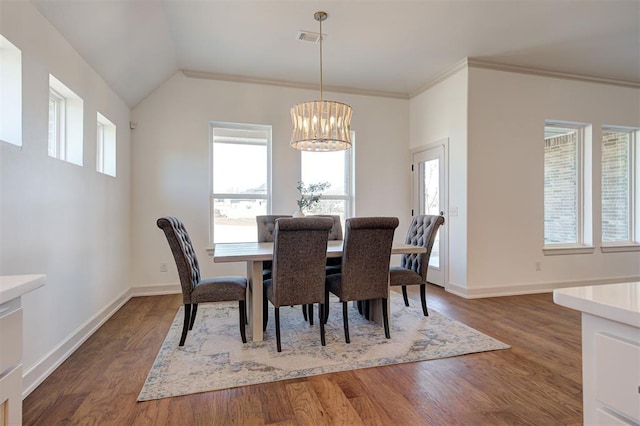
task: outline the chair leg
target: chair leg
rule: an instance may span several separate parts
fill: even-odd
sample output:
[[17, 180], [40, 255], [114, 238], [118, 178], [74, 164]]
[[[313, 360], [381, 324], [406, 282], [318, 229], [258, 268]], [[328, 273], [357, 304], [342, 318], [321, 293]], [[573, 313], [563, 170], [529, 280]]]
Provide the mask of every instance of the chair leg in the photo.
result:
[[302, 309], [303, 315], [305, 322], [308, 321], [307, 310], [307, 306], [305, 305], [301, 305]]
[[246, 337], [245, 327], [246, 321], [246, 304], [244, 300], [240, 300], [239, 303], [239, 320], [240, 332], [243, 344], [247, 342]]
[[185, 304], [184, 307], [185, 313], [184, 317], [183, 328], [181, 338], [179, 344], [179, 346], [184, 346], [184, 345], [189, 327], [190, 322], [191, 310], [191, 304]]
[[276, 332], [277, 348], [277, 352], [281, 352], [281, 344], [280, 325], [279, 308], [275, 306], [274, 310], [275, 322]]
[[313, 304], [309, 304], [305, 306], [309, 307], [308, 308], [308, 316], [310, 325], [313, 325], [313, 316], [314, 306]]
[[349, 331], [348, 322], [348, 311], [347, 313], [348, 308], [347, 303], [349, 302], [343, 302], [343, 319], [344, 327], [345, 339], [346, 343], [350, 343]]
[[324, 307], [324, 315], [323, 322], [326, 324], [328, 322], [329, 310], [329, 293], [328, 289], [325, 290]]
[[368, 300], [364, 300], [366, 301], [362, 301], [364, 309], [364, 315], [367, 320], [371, 320], [370, 309], [370, 301]]
[[389, 323], [388, 316], [387, 298], [383, 298], [382, 301], [383, 322], [384, 326], [385, 336], [388, 339], [390, 339]]
[[320, 326], [321, 340], [321, 344], [322, 346], [326, 346], [325, 334], [324, 319], [324, 304], [319, 304], [319, 320]]
[[421, 284], [420, 287], [420, 294], [422, 306], [422, 308], [424, 316], [428, 316], [428, 313], [426, 299], [426, 284]]
[[268, 303], [266, 293], [263, 293], [263, 331], [265, 331], [267, 327], [268, 321]]
[[406, 286], [402, 286], [402, 292], [405, 305], [406, 306], [408, 307], [409, 306], [409, 302], [408, 297], [407, 290]]
[[190, 330], [192, 330], [195, 320], [198, 306], [198, 305], [199, 304], [192, 304], [193, 307], [190, 320], [189, 329]]
[[363, 315], [363, 301], [357, 301], [356, 304], [358, 311], [360, 315]]

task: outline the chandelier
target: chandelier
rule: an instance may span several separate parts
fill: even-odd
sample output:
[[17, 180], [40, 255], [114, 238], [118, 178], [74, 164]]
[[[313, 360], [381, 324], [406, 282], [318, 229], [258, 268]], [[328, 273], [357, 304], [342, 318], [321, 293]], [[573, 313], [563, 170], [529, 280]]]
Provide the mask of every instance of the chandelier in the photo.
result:
[[349, 149], [352, 145], [350, 133], [350, 123], [352, 115], [352, 108], [348, 105], [340, 102], [324, 100], [323, 95], [322, 57], [323, 51], [323, 44], [322, 23], [328, 16], [326, 12], [319, 11], [314, 14], [315, 20], [319, 22], [320, 30], [320, 100], [310, 101], [298, 104], [291, 108], [291, 113], [293, 129], [290, 144], [294, 149], [305, 151], [336, 151]]

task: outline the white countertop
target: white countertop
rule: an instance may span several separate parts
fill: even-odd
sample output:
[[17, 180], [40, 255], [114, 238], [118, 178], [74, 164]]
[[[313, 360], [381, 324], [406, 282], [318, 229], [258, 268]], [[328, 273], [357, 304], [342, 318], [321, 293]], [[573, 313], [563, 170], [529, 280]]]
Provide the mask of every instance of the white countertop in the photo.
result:
[[632, 282], [630, 283], [608, 284], [601, 285], [556, 289], [553, 293], [554, 303], [597, 316], [640, 328], [640, 282]]
[[17, 298], [28, 292], [38, 288], [44, 286], [46, 275], [40, 274], [32, 274], [30, 275], [20, 275], [0, 276], [0, 304], [4, 303]]

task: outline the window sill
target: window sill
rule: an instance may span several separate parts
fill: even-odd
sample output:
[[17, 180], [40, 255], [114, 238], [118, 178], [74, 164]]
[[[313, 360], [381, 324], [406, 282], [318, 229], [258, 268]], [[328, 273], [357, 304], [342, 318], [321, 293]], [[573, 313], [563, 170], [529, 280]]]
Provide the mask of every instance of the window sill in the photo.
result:
[[595, 251], [595, 247], [591, 246], [565, 245], [559, 245], [557, 246], [547, 246], [543, 247], [543, 253], [545, 256], [556, 255], [562, 255], [585, 254], [591, 254]]
[[640, 251], [640, 244], [635, 242], [633, 243], [615, 243], [603, 244], [600, 248], [602, 253], [628, 252], [636, 252]]

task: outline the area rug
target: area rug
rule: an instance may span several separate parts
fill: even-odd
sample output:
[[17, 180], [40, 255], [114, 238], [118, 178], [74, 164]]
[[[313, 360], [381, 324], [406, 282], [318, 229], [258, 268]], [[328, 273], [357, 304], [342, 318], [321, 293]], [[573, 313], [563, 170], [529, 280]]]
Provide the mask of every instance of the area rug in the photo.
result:
[[385, 339], [383, 326], [366, 320], [352, 306], [349, 311], [350, 345], [344, 342], [341, 303], [332, 298], [329, 320], [325, 328], [327, 346], [321, 347], [317, 311], [313, 327], [305, 322], [299, 306], [280, 308], [282, 352], [278, 353], [276, 349], [273, 309], [269, 304], [269, 323], [262, 342], [242, 344], [239, 331], [237, 303], [199, 304], [196, 321], [182, 348], [178, 346], [184, 314], [182, 306], [178, 312], [137, 399], [143, 401], [275, 381], [376, 366], [428, 360], [509, 348], [506, 344], [445, 316], [430, 308], [428, 317], [423, 316], [418, 302], [413, 303], [416, 307], [405, 307], [401, 296], [392, 291], [390, 326], [391, 339]]

